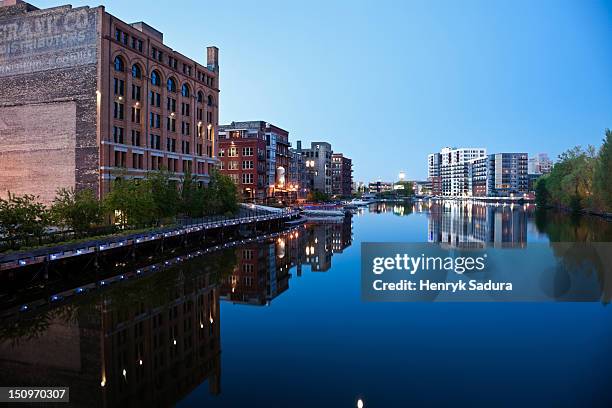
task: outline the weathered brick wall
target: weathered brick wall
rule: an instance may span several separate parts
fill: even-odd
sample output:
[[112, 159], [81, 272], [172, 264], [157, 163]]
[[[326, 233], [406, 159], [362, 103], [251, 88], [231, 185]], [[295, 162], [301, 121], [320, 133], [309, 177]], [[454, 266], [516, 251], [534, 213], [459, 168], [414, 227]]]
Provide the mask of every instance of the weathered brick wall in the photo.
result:
[[96, 9], [63, 7], [54, 9], [26, 12], [23, 6], [0, 8], [0, 195], [5, 196], [7, 191], [37, 194], [45, 204], [51, 202], [59, 187], [91, 188], [98, 193], [98, 146], [96, 130], [97, 107], [96, 103], [98, 38], [98, 14]]

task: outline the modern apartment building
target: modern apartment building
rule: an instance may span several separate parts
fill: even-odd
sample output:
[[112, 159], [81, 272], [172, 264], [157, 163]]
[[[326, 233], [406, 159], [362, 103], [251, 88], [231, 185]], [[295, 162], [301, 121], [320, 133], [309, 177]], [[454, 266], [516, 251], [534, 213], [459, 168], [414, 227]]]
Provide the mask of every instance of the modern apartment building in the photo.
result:
[[440, 153], [433, 153], [428, 155], [428, 179], [431, 183], [431, 189], [432, 195], [441, 195], [442, 190], [441, 183], [441, 163], [442, 159]]
[[310, 148], [302, 148], [301, 141], [297, 141], [296, 151], [302, 154], [305, 159], [305, 163], [309, 179], [309, 189], [312, 191], [317, 191], [328, 194], [332, 194], [332, 157], [333, 151], [330, 143], [324, 142], [312, 142]]
[[529, 180], [527, 172], [527, 153], [497, 153], [471, 160], [468, 164], [468, 194], [475, 197], [484, 196], [510, 196], [514, 194], [525, 194], [529, 189]]
[[527, 193], [529, 188], [528, 167], [528, 153], [497, 153], [488, 156], [487, 196], [510, 196], [516, 194], [523, 194]]
[[120, 177], [143, 178], [148, 171], [167, 167], [177, 181], [188, 170], [203, 184], [208, 183], [210, 171], [217, 165], [215, 144], [218, 121], [219, 69], [218, 48], [207, 47], [204, 65], [166, 46], [162, 33], [142, 22], [129, 24], [106, 12], [104, 7], [73, 7], [69, 5], [42, 10], [18, 0], [7, 0], [0, 7], [0, 190], [20, 194], [31, 193], [39, 196], [42, 203], [51, 203], [58, 188], [92, 189], [100, 197], [111, 189], [113, 181]]
[[332, 153], [332, 194], [341, 197], [350, 197], [352, 194], [352, 171], [353, 173], [352, 164], [352, 160], [341, 153]]
[[445, 147], [440, 152], [441, 159], [440, 164], [440, 173], [441, 195], [446, 196], [466, 196], [469, 192], [469, 180], [468, 175], [469, 168], [468, 164], [470, 161], [486, 155], [486, 149], [482, 148], [453, 148]]
[[484, 156], [471, 160], [468, 164], [468, 195], [476, 197], [482, 197], [487, 196], [487, 181], [489, 173], [488, 170], [488, 156]]

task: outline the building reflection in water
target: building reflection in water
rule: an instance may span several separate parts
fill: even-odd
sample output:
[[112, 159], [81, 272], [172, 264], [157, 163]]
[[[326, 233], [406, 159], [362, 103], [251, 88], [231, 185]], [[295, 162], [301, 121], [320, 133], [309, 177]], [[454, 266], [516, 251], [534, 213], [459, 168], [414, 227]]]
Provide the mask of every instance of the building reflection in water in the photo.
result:
[[110, 286], [103, 290], [79, 295], [61, 305], [0, 323], [0, 383], [15, 386], [70, 386], [70, 400], [73, 406], [95, 407], [136, 406], [166, 407], [173, 405], [207, 380], [209, 392], [215, 395], [221, 393], [220, 340], [220, 300], [263, 306], [289, 289], [290, 269], [295, 267], [299, 277], [305, 264], [313, 271], [326, 271], [330, 269], [332, 255], [343, 251], [352, 241], [351, 216], [342, 219], [314, 222], [280, 235], [276, 239], [244, 245], [191, 260], [173, 268]]
[[[174, 404], [207, 380], [211, 394], [221, 393], [219, 288], [216, 282], [216, 274], [192, 264], [173, 271], [167, 270], [151, 276], [124, 282], [99, 293], [92, 292], [63, 306], [42, 312], [29, 319], [2, 323], [3, 330], [0, 334], [0, 383], [15, 386], [70, 386], [70, 399], [72, 406], [96, 407], [137, 406], [166, 407]], [[221, 256], [225, 264], [229, 258]]]
[[466, 202], [445, 201], [439, 202], [419, 203], [423, 212], [428, 212], [428, 242], [438, 242], [453, 245], [457, 245], [461, 243], [476, 243], [491, 244], [495, 246], [510, 245], [522, 247], [526, 245], [527, 239], [527, 228], [529, 215], [532, 211], [532, 207], [525, 205], [500, 205]]
[[305, 226], [282, 235], [273, 241], [265, 243], [255, 243], [242, 246], [236, 250], [236, 257], [237, 261], [231, 273], [221, 279], [220, 296], [222, 300], [243, 304], [256, 305], [266, 305], [289, 288], [290, 271], [294, 266], [297, 276], [302, 276], [303, 265], [308, 265], [313, 272], [324, 272], [331, 268], [331, 261], [333, 254], [340, 253], [352, 243], [352, 222], [351, 217], [344, 217], [309, 222]]

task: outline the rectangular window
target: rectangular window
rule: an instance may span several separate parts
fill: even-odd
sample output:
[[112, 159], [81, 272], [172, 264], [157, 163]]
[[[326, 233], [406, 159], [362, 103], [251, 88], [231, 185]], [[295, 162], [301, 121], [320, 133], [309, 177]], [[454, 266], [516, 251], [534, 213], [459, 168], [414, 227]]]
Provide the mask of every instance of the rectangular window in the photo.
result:
[[136, 107], [132, 107], [131, 112], [131, 116], [132, 122], [137, 123], [141, 123], [141, 109]]
[[228, 170], [238, 170], [238, 161], [229, 161], [228, 164]]
[[132, 84], [132, 99], [135, 100], [140, 101], [141, 99], [141, 87], [136, 85]]
[[242, 162], [242, 169], [246, 170], [255, 168], [253, 166], [253, 161], [251, 160], [246, 160]]
[[168, 97], [167, 100], [167, 110], [171, 112], [176, 112], [176, 100], [172, 98]]
[[172, 138], [167, 138], [167, 151], [174, 152], [176, 152], [176, 139]]
[[160, 141], [161, 139], [159, 135], [151, 134], [150, 135], [150, 147], [157, 150], [160, 150]]
[[114, 143], [124, 144], [124, 129], [121, 127], [113, 126], [113, 139]]
[[124, 118], [124, 106], [122, 103], [114, 102], [114, 118], [116, 119], [123, 120]]
[[219, 149], [218, 154], [219, 157], [224, 157], [225, 155], [225, 150], [223, 149]]
[[253, 184], [253, 174], [251, 173], [243, 173], [242, 176], [242, 183], [245, 184]]
[[135, 146], [140, 146], [140, 131], [134, 130], [132, 130], [131, 133], [132, 145]]
[[133, 153], [132, 156], [132, 167], [136, 169], [143, 169], [143, 155], [139, 153]]
[[122, 167], [122, 168], [126, 167], [126, 152], [119, 151], [115, 150], [114, 153], [115, 163], [115, 167]]
[[173, 117], [168, 117], [167, 120], [167, 130], [170, 131], [175, 132], [176, 130], [176, 119]]
[[251, 147], [244, 147], [242, 151], [243, 156], [252, 156], [253, 154], [253, 148]]
[[182, 153], [185, 154], [190, 154], [190, 142], [186, 141], [182, 141]]
[[181, 106], [181, 114], [185, 116], [190, 116], [190, 104], [186, 103], [182, 103]]
[[113, 84], [114, 86], [114, 94], [120, 96], [124, 96], [124, 81], [117, 78], [114, 78]]
[[235, 147], [230, 147], [228, 153], [228, 157], [237, 157], [237, 148]]

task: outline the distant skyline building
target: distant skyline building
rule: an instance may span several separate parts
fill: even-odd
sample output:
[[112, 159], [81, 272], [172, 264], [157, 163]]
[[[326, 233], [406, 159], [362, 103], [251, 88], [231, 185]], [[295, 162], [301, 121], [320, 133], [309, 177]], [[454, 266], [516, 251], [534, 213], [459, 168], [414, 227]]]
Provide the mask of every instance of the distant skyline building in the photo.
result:
[[352, 160], [341, 153], [332, 153], [332, 194], [342, 197], [350, 197], [352, 194], [353, 173], [352, 164]]
[[528, 174], [547, 174], [551, 172], [553, 165], [552, 161], [546, 153], [540, 153], [536, 156], [528, 159]]

